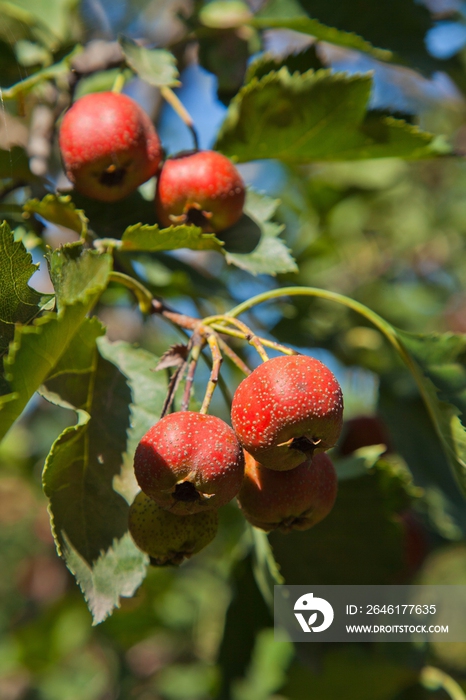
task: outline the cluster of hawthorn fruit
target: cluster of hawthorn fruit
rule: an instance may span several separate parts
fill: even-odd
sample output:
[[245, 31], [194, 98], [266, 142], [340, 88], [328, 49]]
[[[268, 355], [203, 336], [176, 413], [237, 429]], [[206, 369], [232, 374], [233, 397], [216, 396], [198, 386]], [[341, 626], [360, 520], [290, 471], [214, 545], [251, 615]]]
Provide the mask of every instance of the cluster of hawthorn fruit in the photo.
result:
[[[336, 496], [337, 476], [326, 451], [335, 445], [341, 431], [343, 406], [341, 389], [332, 372], [319, 360], [296, 353], [266, 360], [242, 381], [233, 398], [231, 416], [232, 428], [219, 418], [208, 414], [209, 390], [199, 413], [187, 410], [189, 386], [183, 410], [166, 414], [145, 434], [136, 449], [134, 465], [137, 482], [141, 489], [130, 508], [129, 529], [134, 540], [155, 565], [178, 564], [207, 545], [215, 536], [218, 526], [218, 509], [236, 497], [246, 520], [264, 531], [306, 529], [321, 521], [332, 509]], [[133, 99], [116, 92], [91, 93], [77, 100], [64, 116], [58, 139], [66, 174], [78, 192], [104, 202], [114, 202], [125, 197], [150, 178], [157, 175], [155, 203], [158, 220], [164, 226], [193, 223], [207, 232], [219, 232], [235, 224], [243, 213], [245, 186], [233, 162], [218, 152], [193, 150], [164, 160], [160, 141], [150, 118]], [[209, 342], [217, 371], [221, 361], [219, 345], [211, 330], [204, 328], [204, 337], [193, 335], [191, 350]], [[237, 365], [249, 371], [237, 356]], [[236, 354], [223, 343], [232, 358]]]
[[218, 152], [207, 150], [184, 152], [164, 160], [160, 140], [149, 116], [131, 97], [115, 92], [100, 92], [86, 95], [77, 100], [63, 117], [59, 135], [59, 145], [66, 174], [78, 192], [97, 200], [111, 203], [123, 199], [152, 177], [157, 174], [155, 205], [159, 223], [163, 226], [191, 224], [201, 227], [205, 232], [219, 232], [235, 224], [242, 215], [245, 198], [245, 185], [237, 169], [229, 159]]
[[154, 565], [177, 564], [204, 548], [215, 536], [218, 525], [218, 508], [236, 497], [245, 518], [254, 526], [267, 531], [279, 529], [285, 532], [310, 528], [321, 520], [331, 511], [336, 497], [337, 479], [334, 467], [326, 451], [334, 445], [341, 431], [343, 406], [341, 389], [333, 373], [317, 359], [302, 355], [274, 357], [259, 366], [240, 383], [233, 397], [231, 413], [232, 428], [218, 417], [191, 411], [176, 411], [165, 416], [144, 435], [136, 449], [134, 463], [135, 475], [141, 489], [130, 509], [129, 528], [135, 543], [149, 555]]

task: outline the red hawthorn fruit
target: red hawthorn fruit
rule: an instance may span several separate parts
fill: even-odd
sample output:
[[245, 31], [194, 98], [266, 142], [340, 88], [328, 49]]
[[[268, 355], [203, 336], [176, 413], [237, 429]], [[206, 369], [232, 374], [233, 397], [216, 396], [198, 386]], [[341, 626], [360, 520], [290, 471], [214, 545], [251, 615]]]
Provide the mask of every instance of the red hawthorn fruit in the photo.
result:
[[115, 202], [127, 196], [156, 173], [161, 160], [161, 148], [159, 139], [151, 120], [144, 110], [133, 100], [126, 95], [110, 92], [91, 93], [77, 100], [64, 116], [59, 133], [59, 144], [66, 173], [78, 192], [100, 201], [107, 202]]
[[134, 466], [136, 478], [143, 492], [150, 497], [160, 506], [178, 515], [192, 514], [224, 505], [238, 494], [244, 474], [244, 455], [234, 432], [224, 421], [214, 416], [187, 411], [168, 414], [152, 427], [142, 438], [135, 452]]
[[330, 458], [324, 453], [318, 453], [292, 470], [280, 471], [270, 469], [256, 461], [249, 453], [245, 452], [245, 475], [242, 487], [238, 496], [238, 502], [245, 517], [252, 525], [267, 531], [279, 529], [283, 532], [308, 529], [326, 517], [332, 509], [337, 495], [337, 476]]
[[343, 402], [341, 387], [332, 372], [322, 363], [314, 358], [302, 355], [278, 357], [263, 363], [241, 382], [233, 398], [231, 416], [233, 427], [242, 446], [259, 462], [271, 469], [282, 470], [292, 469], [316, 453], [326, 451], [335, 445], [342, 427]]
[[217, 152], [208, 150], [193, 152], [181, 153], [169, 159], [164, 163], [158, 178], [155, 202], [158, 219], [163, 226], [187, 223], [201, 227], [206, 232], [219, 232], [233, 225], [242, 215], [245, 198], [245, 188], [243, 180], [233, 163], [225, 156]]

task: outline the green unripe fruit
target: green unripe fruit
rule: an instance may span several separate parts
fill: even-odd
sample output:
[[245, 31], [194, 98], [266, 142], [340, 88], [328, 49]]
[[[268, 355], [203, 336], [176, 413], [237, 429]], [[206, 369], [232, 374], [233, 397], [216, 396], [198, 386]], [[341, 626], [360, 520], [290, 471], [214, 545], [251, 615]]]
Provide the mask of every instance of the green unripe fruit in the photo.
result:
[[136, 497], [129, 510], [129, 530], [136, 545], [150, 557], [151, 563], [159, 566], [168, 565], [178, 565], [208, 545], [215, 537], [218, 527], [218, 514], [216, 509], [184, 516], [176, 515], [159, 507], [152, 499], [141, 491]]

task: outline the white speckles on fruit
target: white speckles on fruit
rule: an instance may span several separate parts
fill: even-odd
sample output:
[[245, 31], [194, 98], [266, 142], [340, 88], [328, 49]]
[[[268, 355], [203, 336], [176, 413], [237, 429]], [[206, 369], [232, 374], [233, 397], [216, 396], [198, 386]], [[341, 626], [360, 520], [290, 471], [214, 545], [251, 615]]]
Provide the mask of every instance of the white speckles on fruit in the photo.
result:
[[[141, 489], [162, 507], [180, 515], [199, 512], [224, 505], [237, 495], [241, 486], [244, 470], [243, 452], [233, 431], [225, 422], [214, 416], [187, 411], [167, 415], [151, 428], [141, 440], [136, 450], [134, 464], [135, 474]], [[189, 483], [190, 487], [183, 485]]]
[[302, 355], [277, 357], [264, 363], [243, 380], [234, 395], [231, 414], [233, 427], [242, 446], [257, 459], [272, 469], [285, 470], [294, 468], [313, 453], [327, 450], [335, 444], [342, 427], [343, 402], [341, 389], [332, 372], [321, 361]]

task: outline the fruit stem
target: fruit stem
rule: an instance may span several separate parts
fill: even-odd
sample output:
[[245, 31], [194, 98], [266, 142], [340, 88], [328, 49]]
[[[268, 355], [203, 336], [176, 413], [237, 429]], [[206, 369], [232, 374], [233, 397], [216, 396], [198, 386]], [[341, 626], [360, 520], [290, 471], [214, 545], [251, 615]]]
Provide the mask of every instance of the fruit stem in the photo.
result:
[[124, 71], [125, 65], [127, 64], [122, 64], [115, 78], [111, 91], [114, 93], [121, 93], [126, 81], [126, 77]]
[[219, 345], [222, 351], [244, 374], [249, 375], [251, 372], [251, 370], [243, 361], [226, 342], [222, 338], [218, 338]]
[[201, 351], [205, 343], [205, 339], [196, 333], [196, 334], [192, 336], [193, 348], [191, 354], [191, 358], [188, 371], [186, 378], [184, 392], [181, 405], [181, 411], [188, 411], [194, 377]]
[[[276, 350], [286, 355], [294, 355], [299, 354], [297, 351], [274, 341], [258, 336], [257, 336], [263, 346]], [[239, 331], [226, 327], [219, 323], [209, 324], [211, 328], [219, 333], [225, 334], [234, 337], [244, 340], [246, 339], [245, 334]]]
[[153, 299], [152, 294], [148, 291], [144, 285], [135, 279], [123, 273], [112, 271], [109, 276], [109, 281], [117, 282], [125, 286], [132, 291], [137, 298], [140, 310], [144, 314], [149, 314], [152, 310]]
[[184, 361], [181, 365], [177, 367], [170, 379], [167, 392], [160, 416], [160, 419], [166, 415], [170, 409], [173, 403], [176, 392], [179, 386], [185, 372], [187, 365], [187, 361]]
[[162, 96], [170, 105], [182, 120], [191, 132], [194, 143], [194, 150], [199, 151], [199, 141], [197, 132], [194, 126], [193, 119], [173, 90], [167, 86], [161, 86], [160, 91]]
[[209, 325], [217, 320], [228, 323], [237, 327], [242, 332], [244, 338], [250, 345], [254, 347], [263, 361], [268, 361], [269, 358], [261, 341], [246, 324], [238, 320], [238, 319], [225, 316], [213, 316], [203, 320], [204, 325]]
[[207, 386], [204, 398], [200, 411], [201, 414], [206, 414], [208, 410], [213, 394], [219, 380], [220, 368], [223, 360], [216, 334], [210, 333], [206, 339], [212, 353], [212, 359], [213, 361], [211, 374]]

